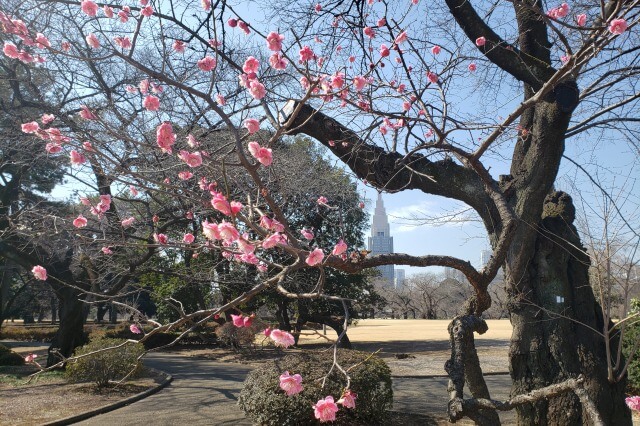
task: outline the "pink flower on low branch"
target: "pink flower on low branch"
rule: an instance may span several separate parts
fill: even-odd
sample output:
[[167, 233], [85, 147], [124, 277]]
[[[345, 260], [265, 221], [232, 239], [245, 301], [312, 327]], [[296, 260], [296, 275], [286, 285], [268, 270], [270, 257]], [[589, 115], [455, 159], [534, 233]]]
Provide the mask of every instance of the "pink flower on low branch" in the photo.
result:
[[258, 142], [253, 141], [248, 143], [248, 149], [252, 156], [260, 163], [265, 166], [270, 166], [273, 160], [272, 153], [272, 149], [260, 146]]
[[276, 32], [273, 32], [273, 31], [268, 34], [266, 38], [268, 49], [272, 51], [278, 52], [282, 50], [282, 41], [284, 40], [285, 36]]
[[486, 40], [485, 37], [478, 37], [475, 42], [476, 46], [481, 47], [485, 45], [486, 44]]
[[143, 103], [143, 107], [149, 111], [155, 111], [159, 110], [160, 106], [160, 101], [158, 97], [151, 95], [149, 95], [144, 98]]
[[54, 121], [55, 120], [55, 116], [51, 114], [43, 114], [41, 117], [41, 121], [43, 125], [47, 125]]
[[271, 330], [271, 332], [269, 337], [273, 340], [275, 345], [286, 348], [293, 345], [295, 341], [294, 337], [289, 333], [278, 329]]
[[203, 229], [203, 233], [207, 239], [214, 240], [218, 240], [222, 239], [218, 226], [219, 225], [215, 223], [211, 223], [205, 220], [202, 225]]
[[344, 408], [355, 408], [355, 399], [357, 399], [357, 394], [353, 393], [350, 389], [346, 389], [348, 390], [345, 390], [341, 398], [337, 402], [338, 404], [342, 404]]
[[324, 258], [324, 252], [319, 248], [317, 248], [312, 251], [309, 254], [305, 260], [306, 263], [310, 266], [314, 266], [320, 264]]
[[244, 319], [242, 315], [239, 315], [231, 314], [232, 321], [234, 326], [239, 327], [244, 327]]
[[102, 253], [106, 255], [110, 255], [114, 253], [113, 252], [110, 247], [109, 247], [106, 246], [101, 248]]
[[338, 410], [338, 407], [334, 400], [332, 396], [327, 396], [326, 398], [319, 400], [314, 406], [313, 404], [315, 418], [322, 422], [331, 422], [336, 420], [336, 414]]
[[228, 216], [231, 215], [231, 207], [228, 201], [224, 195], [218, 192], [214, 192], [211, 202], [212, 207], [224, 214]]
[[157, 140], [157, 144], [163, 152], [170, 154], [172, 153], [172, 146], [175, 142], [177, 136], [173, 133], [173, 129], [171, 123], [164, 121], [157, 129], [156, 134]]
[[195, 241], [195, 237], [193, 234], [189, 233], [185, 233], [183, 237], [183, 241], [184, 243], [189, 244], [193, 243]]
[[628, 25], [625, 19], [619, 18], [620, 19], [615, 19], [611, 21], [609, 26], [608, 29], [611, 33], [615, 35], [619, 35], [626, 31], [628, 27]]
[[98, 8], [97, 4], [90, 0], [83, 0], [81, 3], [81, 10], [87, 15], [91, 17], [95, 17], [97, 13], [98, 9]]
[[633, 410], [640, 411], [640, 396], [633, 396], [625, 398], [625, 401], [628, 407]]
[[346, 243], [341, 239], [340, 239], [338, 243], [335, 246], [332, 252], [333, 255], [338, 256], [346, 252], [347, 248], [348, 248]]
[[325, 206], [328, 206], [328, 199], [324, 196], [320, 196], [317, 200], [317, 204]]
[[278, 233], [274, 233], [263, 240], [261, 245], [265, 249], [269, 249], [274, 247], [278, 244], [286, 244], [286, 240], [282, 234]]
[[86, 227], [88, 222], [86, 218], [82, 215], [80, 215], [75, 219], [73, 221], [73, 225], [77, 228], [79, 228]]
[[239, 239], [240, 235], [239, 231], [235, 228], [233, 224], [228, 222], [224, 221], [218, 225], [218, 229], [220, 234], [220, 238], [228, 242], [233, 242]]
[[576, 16], [576, 22], [578, 26], [583, 27], [586, 25], [587, 17], [587, 15], [585, 14], [580, 14]]
[[48, 39], [45, 35], [41, 33], [37, 33], [35, 40], [37, 44], [37, 47], [42, 49], [51, 47], [50, 41]]
[[130, 185], [129, 187], [129, 191], [132, 197], [136, 197], [137, 196], [139, 192], [134, 186]]
[[206, 56], [206, 57], [198, 61], [197, 65], [199, 69], [205, 72], [209, 72], [213, 70], [216, 67], [217, 63], [216, 59], [210, 56]]
[[244, 119], [243, 126], [248, 130], [249, 134], [253, 134], [257, 132], [260, 128], [260, 122], [256, 119], [249, 118], [245, 120]]
[[151, 17], [154, 13], [153, 7], [149, 5], [147, 5], [140, 11], [141, 15], [148, 18], [149, 17]]
[[40, 280], [45, 281], [47, 278], [47, 270], [43, 267], [41, 265], [37, 265], [32, 268], [32, 273], [37, 280]]
[[290, 375], [289, 371], [285, 371], [279, 378], [279, 387], [285, 392], [287, 396], [291, 396], [299, 393], [305, 388], [301, 385], [302, 379], [301, 374]]
[[132, 46], [131, 40], [127, 36], [123, 37], [118, 36], [113, 39], [116, 45], [123, 49], [130, 49]]
[[142, 334], [142, 330], [140, 328], [137, 324], [131, 324], [129, 328], [132, 333], [137, 334]]
[[185, 181], [190, 179], [195, 175], [191, 172], [187, 171], [182, 171], [178, 173], [178, 178]]
[[35, 358], [39, 357], [38, 356], [37, 354], [29, 353], [24, 359], [26, 363], [30, 363], [34, 362]]

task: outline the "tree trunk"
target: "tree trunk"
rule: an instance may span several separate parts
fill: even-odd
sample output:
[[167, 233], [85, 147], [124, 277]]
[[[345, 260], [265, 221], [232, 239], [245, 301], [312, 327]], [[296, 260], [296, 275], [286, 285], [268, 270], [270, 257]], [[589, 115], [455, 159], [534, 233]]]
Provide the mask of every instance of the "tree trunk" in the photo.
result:
[[84, 304], [80, 299], [79, 291], [70, 287], [62, 286], [56, 286], [54, 290], [57, 296], [59, 303], [60, 323], [59, 328], [50, 345], [47, 366], [52, 365], [60, 361], [59, 357], [54, 354], [54, 349], [64, 356], [68, 357], [72, 355], [76, 347], [80, 346], [86, 342], [86, 337], [84, 333]]
[[[593, 295], [588, 276], [589, 259], [581, 244], [573, 222], [575, 210], [568, 194], [556, 192], [547, 197], [539, 231], [525, 240], [526, 244], [513, 244], [507, 259], [505, 271], [510, 295], [510, 314], [513, 332], [509, 354], [511, 375], [513, 380], [512, 396], [583, 374], [585, 378], [585, 387], [607, 425], [631, 425], [630, 413], [624, 402], [626, 380], [611, 385], [607, 379], [605, 346], [601, 336], [594, 332], [603, 330], [603, 320], [600, 307]], [[518, 425], [581, 425], [590, 423], [574, 393], [567, 393], [556, 398], [522, 406], [517, 409]]]

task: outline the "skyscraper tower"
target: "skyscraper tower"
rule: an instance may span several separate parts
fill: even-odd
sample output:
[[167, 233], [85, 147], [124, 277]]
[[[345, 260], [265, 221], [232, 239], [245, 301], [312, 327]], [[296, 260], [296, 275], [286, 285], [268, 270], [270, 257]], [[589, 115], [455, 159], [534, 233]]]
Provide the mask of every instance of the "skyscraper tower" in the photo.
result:
[[[372, 255], [393, 253], [393, 237], [390, 236], [390, 228], [385, 208], [383, 203], [381, 194], [378, 194], [378, 198], [376, 202], [371, 229], [371, 235], [368, 239], [368, 246]], [[381, 273], [381, 277], [386, 281], [385, 285], [394, 286], [394, 265], [384, 265], [377, 268]]]

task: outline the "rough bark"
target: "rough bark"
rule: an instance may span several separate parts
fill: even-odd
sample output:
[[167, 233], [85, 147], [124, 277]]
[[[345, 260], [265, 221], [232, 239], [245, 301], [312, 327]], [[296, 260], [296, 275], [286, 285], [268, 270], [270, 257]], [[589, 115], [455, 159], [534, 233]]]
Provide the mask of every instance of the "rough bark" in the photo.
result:
[[72, 355], [76, 347], [83, 345], [86, 341], [86, 337], [84, 331], [84, 304], [81, 299], [82, 293], [76, 289], [61, 285], [53, 285], [54, 290], [59, 302], [59, 327], [54, 337], [48, 350], [47, 366], [53, 365], [60, 361], [60, 357], [55, 353], [58, 352], [63, 356], [68, 357]]

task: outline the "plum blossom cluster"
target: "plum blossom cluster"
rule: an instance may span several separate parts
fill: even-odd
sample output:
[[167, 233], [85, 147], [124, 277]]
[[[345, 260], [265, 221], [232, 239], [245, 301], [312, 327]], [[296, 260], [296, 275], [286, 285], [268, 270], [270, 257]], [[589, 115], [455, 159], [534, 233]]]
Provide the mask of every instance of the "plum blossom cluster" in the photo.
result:
[[234, 326], [241, 328], [244, 327], [250, 327], [252, 324], [255, 318], [255, 314], [253, 314], [249, 316], [237, 315], [231, 314], [232, 321]]
[[[3, 32], [7, 34], [12, 34], [18, 37], [23, 45], [33, 49], [46, 49], [51, 47], [49, 40], [43, 33], [37, 33], [34, 37], [29, 31], [25, 23], [22, 20], [14, 19], [0, 10], [0, 24]], [[44, 58], [38, 54], [35, 55], [24, 49], [19, 49], [13, 42], [5, 41], [3, 48], [4, 55], [12, 59], [17, 59], [24, 63], [41, 63], [46, 62]]]
[[[331, 395], [319, 400], [312, 406], [315, 418], [321, 422], [332, 422], [336, 420], [336, 415], [339, 410], [338, 404], [340, 404], [345, 408], [354, 409], [356, 406], [355, 402], [357, 395], [348, 388], [343, 393], [340, 399], [336, 402]], [[303, 379], [300, 374], [295, 374], [291, 375], [289, 371], [286, 371], [279, 376], [279, 387], [284, 391], [287, 396], [293, 396], [303, 391], [304, 387], [302, 384]]]
[[633, 410], [638, 411], [640, 412], [640, 396], [632, 396], [626, 398], [625, 401], [628, 407]]

